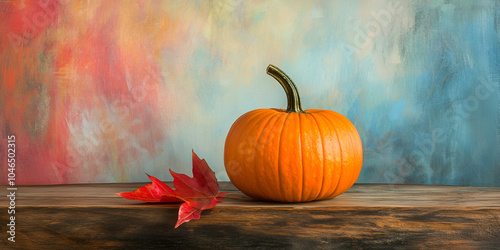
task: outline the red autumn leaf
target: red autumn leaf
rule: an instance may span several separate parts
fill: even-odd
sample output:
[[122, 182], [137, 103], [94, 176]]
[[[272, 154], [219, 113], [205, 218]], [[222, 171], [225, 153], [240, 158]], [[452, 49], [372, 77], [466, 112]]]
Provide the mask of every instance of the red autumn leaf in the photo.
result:
[[121, 197], [132, 200], [138, 200], [146, 202], [157, 203], [162, 203], [167, 202], [171, 203], [178, 202], [182, 202], [183, 200], [178, 198], [176, 192], [169, 187], [164, 183], [156, 178], [152, 176], [148, 175], [148, 176], [152, 182], [151, 184], [148, 184], [132, 192], [116, 193]]
[[159, 203], [160, 202], [177, 202], [184, 201], [179, 210], [178, 220], [175, 228], [192, 219], [199, 219], [202, 211], [208, 209], [213, 208], [217, 203], [222, 201], [226, 192], [218, 193], [219, 187], [215, 175], [208, 165], [205, 160], [202, 160], [192, 151], [193, 165], [193, 177], [188, 177], [187, 175], [175, 173], [171, 169], [170, 172], [174, 178], [175, 191], [169, 187], [164, 183], [154, 177], [148, 175], [152, 182], [132, 192], [118, 193], [116, 194], [128, 199]]
[[182, 204], [180, 208], [179, 209], [178, 220], [175, 226], [175, 228], [176, 228], [182, 224], [182, 223], [190, 221], [192, 219], [199, 219], [200, 217], [201, 211], [212, 208], [217, 204], [217, 200], [216, 198], [212, 198], [212, 199], [205, 201], [195, 201], [189, 200]]
[[222, 192], [218, 194], [215, 197], [207, 200], [207, 199], [199, 201], [188, 200], [182, 204], [179, 210], [178, 220], [175, 228], [181, 225], [182, 223], [190, 221], [192, 219], [199, 219], [200, 217], [201, 211], [213, 208], [219, 202], [223, 201], [223, 198], [226, 192]]
[[173, 183], [177, 193], [182, 197], [186, 199], [195, 200], [205, 200], [208, 198], [213, 198], [217, 196], [219, 188], [219, 186], [216, 180], [215, 174], [210, 168], [204, 159], [202, 160], [196, 155], [193, 150], [192, 155], [193, 167], [192, 171], [193, 173], [193, 177], [188, 177], [187, 175], [181, 174], [176, 173], [170, 170], [171, 175], [175, 178]]

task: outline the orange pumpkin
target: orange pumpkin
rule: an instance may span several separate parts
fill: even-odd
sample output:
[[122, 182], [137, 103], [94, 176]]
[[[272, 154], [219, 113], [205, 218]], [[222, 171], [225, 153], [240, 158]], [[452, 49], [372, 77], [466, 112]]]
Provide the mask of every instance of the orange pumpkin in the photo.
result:
[[267, 73], [275, 78], [282, 86], [286, 92], [288, 103], [287, 109], [259, 109], [248, 112], [237, 119], [230, 129], [225, 142], [224, 161], [227, 173], [232, 183], [241, 191], [247, 195], [257, 199], [284, 202], [302, 202], [329, 199], [341, 194], [350, 188], [356, 180], [360, 172], [362, 164], [362, 146], [357, 130], [347, 118], [340, 114], [332, 111], [316, 109], [302, 110], [297, 88], [290, 78], [282, 70], [270, 64], [267, 69]]

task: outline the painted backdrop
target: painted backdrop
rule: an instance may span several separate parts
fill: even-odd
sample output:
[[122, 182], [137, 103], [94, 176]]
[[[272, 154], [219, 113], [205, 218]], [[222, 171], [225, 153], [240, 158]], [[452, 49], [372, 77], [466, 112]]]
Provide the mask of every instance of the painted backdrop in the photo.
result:
[[147, 181], [145, 172], [164, 180], [171, 180], [168, 169], [190, 174], [192, 149], [206, 159], [220, 180], [228, 180], [223, 164], [223, 148], [226, 134], [234, 121], [242, 114], [252, 109], [286, 106], [285, 94], [277, 82], [264, 72], [268, 64], [275, 64], [287, 72], [298, 85], [304, 108], [330, 109], [346, 115], [357, 127], [363, 143], [365, 159], [358, 183], [402, 183], [500, 186], [499, 136], [500, 4], [496, 1], [284, 1], [112, 1], [20, 0], [0, 2], [0, 120], [2, 184], [7, 184], [7, 137], [15, 134], [17, 153], [16, 184], [42, 184]]

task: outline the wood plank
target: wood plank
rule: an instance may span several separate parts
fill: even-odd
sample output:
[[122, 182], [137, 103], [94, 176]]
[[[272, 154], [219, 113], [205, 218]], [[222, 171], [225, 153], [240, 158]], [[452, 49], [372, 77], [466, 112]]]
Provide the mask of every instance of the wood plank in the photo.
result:
[[[223, 207], [243, 206], [256, 207], [376, 207], [382, 206], [387, 207], [486, 207], [491, 206], [500, 207], [500, 188], [488, 187], [438, 186], [414, 185], [366, 184], [356, 184], [345, 193], [333, 199], [306, 203], [290, 203], [292, 204], [256, 201], [244, 195], [231, 184], [227, 182], [222, 182], [220, 190], [228, 192], [226, 200], [217, 205]], [[18, 187], [18, 195], [17, 200], [19, 205], [34, 206], [118, 206], [139, 204], [143, 202], [127, 200], [116, 195], [114, 193], [132, 191], [148, 183], [128, 183], [126, 184], [83, 184], [40, 186], [24, 186]], [[6, 201], [6, 196], [0, 198]], [[4, 201], [0, 206], [5, 205]]]
[[[445, 186], [391, 185], [358, 184], [342, 195], [332, 200], [306, 203], [287, 204], [255, 201], [243, 195], [228, 183], [221, 183], [221, 189], [228, 192], [228, 198], [210, 211], [204, 211], [200, 220], [194, 220], [174, 229], [179, 204], [146, 204], [135, 201], [130, 201], [114, 195], [115, 192], [132, 191], [144, 183], [123, 184], [60, 185], [56, 186], [19, 186], [16, 200], [16, 243], [7, 242], [5, 232], [0, 248], [67, 248], [78, 246], [89, 248], [151, 248], [155, 247], [170, 248], [239, 248], [243, 247], [300, 249], [337, 247], [344, 248], [433, 248], [470, 247], [488, 249], [500, 247], [500, 188], [488, 188]], [[0, 200], [1, 221], [8, 221], [6, 196]]]

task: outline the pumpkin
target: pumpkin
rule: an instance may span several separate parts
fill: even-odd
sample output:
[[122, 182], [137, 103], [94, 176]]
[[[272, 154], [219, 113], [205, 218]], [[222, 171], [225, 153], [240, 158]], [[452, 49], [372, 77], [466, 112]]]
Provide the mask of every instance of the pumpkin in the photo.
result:
[[362, 164], [362, 145], [357, 131], [353, 124], [344, 116], [333, 111], [317, 109], [302, 110], [299, 94], [294, 83], [285, 73], [275, 66], [269, 65], [266, 72], [278, 81], [285, 91], [288, 103], [287, 109], [259, 109], [248, 112], [237, 119], [229, 130], [225, 143], [224, 154], [224, 162], [227, 174], [234, 185], [245, 194], [256, 199], [283, 202], [302, 202], [329, 199], [341, 194], [350, 188], [358, 177]]

